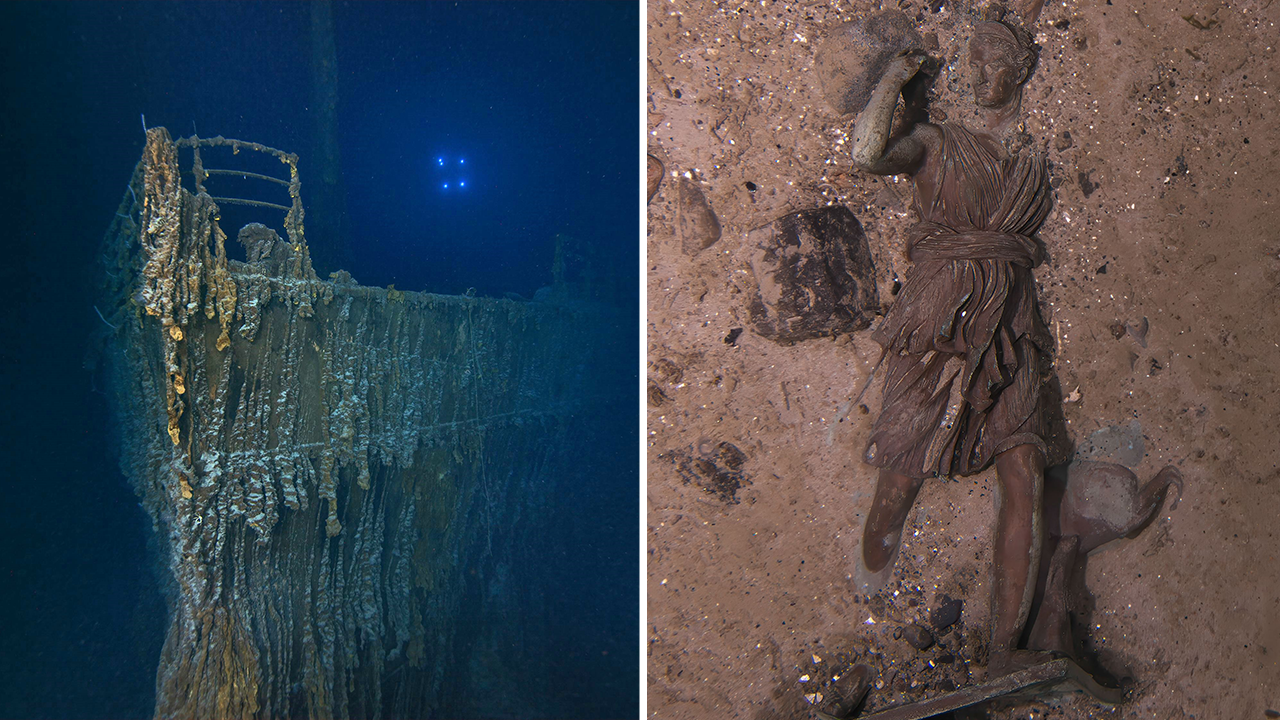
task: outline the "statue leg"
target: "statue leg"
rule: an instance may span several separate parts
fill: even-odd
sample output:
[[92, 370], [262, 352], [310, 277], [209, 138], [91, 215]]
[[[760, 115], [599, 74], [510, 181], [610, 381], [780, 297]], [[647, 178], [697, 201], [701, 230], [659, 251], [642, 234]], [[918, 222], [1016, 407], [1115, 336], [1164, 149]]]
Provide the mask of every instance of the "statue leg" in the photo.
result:
[[872, 506], [865, 523], [862, 546], [864, 565], [873, 573], [879, 572], [887, 566], [894, 556], [900, 543], [904, 523], [923, 484], [923, 479], [912, 478], [886, 469], [881, 469]]
[[995, 677], [1050, 659], [1046, 654], [1017, 650], [1017, 645], [1027, 621], [1038, 578], [1043, 536], [1043, 494], [1045, 458], [1038, 447], [1026, 443], [997, 455], [996, 467], [1001, 490], [993, 549], [991, 612], [992, 630], [988, 676]]
[[1079, 537], [1072, 535], [1056, 539], [1056, 543], [1050, 542], [1053, 547], [1043, 594], [1028, 641], [1028, 648], [1055, 652], [1075, 658], [1074, 645], [1071, 634], [1070, 611], [1072, 592], [1072, 583], [1079, 559]]

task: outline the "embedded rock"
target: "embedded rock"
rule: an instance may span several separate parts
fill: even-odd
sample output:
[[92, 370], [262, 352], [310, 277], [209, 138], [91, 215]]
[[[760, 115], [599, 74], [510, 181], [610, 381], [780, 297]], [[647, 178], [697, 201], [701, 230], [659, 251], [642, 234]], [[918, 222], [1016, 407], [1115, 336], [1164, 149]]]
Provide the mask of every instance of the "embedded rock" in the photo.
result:
[[943, 633], [960, 619], [963, 607], [963, 601], [943, 595], [939, 597], [939, 602], [937, 607], [930, 612], [930, 622], [934, 628]]
[[760, 336], [785, 344], [821, 336], [866, 329], [879, 304], [871, 256], [862, 227], [855, 216], [843, 205], [800, 211], [783, 217], [748, 234], [752, 268], [758, 287], [748, 308], [753, 330]]
[[924, 43], [909, 17], [899, 10], [887, 10], [838, 25], [824, 39], [817, 52], [815, 66], [825, 98], [840, 115], [860, 112], [866, 105], [875, 86], [893, 57], [904, 51], [924, 48]]
[[903, 629], [903, 638], [914, 648], [919, 651], [925, 650], [932, 646], [934, 642], [934, 638], [932, 634], [928, 629], [917, 624], [912, 624]]
[[690, 256], [694, 256], [717, 242], [721, 236], [721, 227], [717, 217], [697, 183], [687, 178], [681, 178], [678, 184], [678, 228], [683, 252]]
[[651, 201], [657, 192], [661, 184], [665, 170], [663, 163], [657, 158], [651, 154], [647, 156], [647, 201]]

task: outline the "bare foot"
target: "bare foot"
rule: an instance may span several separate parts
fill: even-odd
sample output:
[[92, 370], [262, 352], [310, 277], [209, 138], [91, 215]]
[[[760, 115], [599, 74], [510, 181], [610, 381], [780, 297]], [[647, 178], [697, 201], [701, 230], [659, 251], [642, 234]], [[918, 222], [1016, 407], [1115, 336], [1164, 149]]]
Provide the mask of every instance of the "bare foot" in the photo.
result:
[[896, 545], [889, 559], [880, 570], [872, 572], [867, 566], [865, 560], [859, 560], [856, 564], [853, 578], [856, 590], [859, 594], [874, 595], [883, 589], [891, 578], [896, 564], [897, 550]]
[[862, 545], [863, 562], [867, 571], [875, 575], [890, 567], [897, 554], [905, 521], [923, 484], [923, 479], [912, 478], [882, 469], [879, 475], [874, 499], [865, 523]]

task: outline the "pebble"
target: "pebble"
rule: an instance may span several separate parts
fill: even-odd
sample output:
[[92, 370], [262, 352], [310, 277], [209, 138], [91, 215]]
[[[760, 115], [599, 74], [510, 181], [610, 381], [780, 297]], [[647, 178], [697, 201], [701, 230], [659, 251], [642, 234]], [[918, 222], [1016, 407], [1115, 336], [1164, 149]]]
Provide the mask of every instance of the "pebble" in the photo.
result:
[[647, 156], [647, 189], [648, 201], [651, 201], [657, 192], [665, 174], [665, 168], [662, 162], [657, 158], [651, 154]]
[[693, 256], [714, 244], [720, 239], [722, 230], [717, 216], [697, 183], [687, 178], [681, 178], [678, 184], [678, 228], [683, 251], [686, 255]]
[[963, 601], [959, 599], [954, 599], [942, 594], [939, 598], [939, 604], [930, 614], [930, 621], [933, 627], [938, 630], [945, 630], [957, 622], [960, 618], [963, 606]]
[[831, 28], [821, 42], [815, 58], [814, 68], [825, 97], [835, 111], [844, 115], [860, 112], [866, 105], [878, 81], [893, 58], [905, 49], [921, 49], [925, 44], [910, 18], [900, 10], [893, 9], [869, 14]]
[[922, 651], [933, 645], [934, 639], [932, 634], [927, 628], [913, 623], [902, 630], [903, 638], [913, 647], [917, 650]]

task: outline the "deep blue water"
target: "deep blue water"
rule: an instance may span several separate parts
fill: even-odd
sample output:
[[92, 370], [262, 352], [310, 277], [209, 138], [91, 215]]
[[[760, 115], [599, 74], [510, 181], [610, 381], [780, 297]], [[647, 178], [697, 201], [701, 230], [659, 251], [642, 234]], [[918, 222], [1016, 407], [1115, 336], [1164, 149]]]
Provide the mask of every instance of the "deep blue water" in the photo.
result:
[[[147, 547], [149, 523], [116, 465], [105, 397], [83, 364], [94, 315], [94, 255], [143, 147], [143, 126], [165, 125], [173, 135], [232, 136], [299, 153], [306, 201], [316, 154], [310, 7], [303, 3], [2, 3], [0, 7], [0, 468], [0, 717], [150, 717], [165, 613]], [[561, 232], [594, 249], [626, 317], [638, 317], [637, 119], [638, 3], [338, 3], [334, 5], [342, 203], [307, 209], [313, 260], [322, 277], [342, 266], [363, 284], [433, 292], [531, 295], [550, 281], [554, 237]], [[601, 418], [612, 466], [578, 497], [568, 498], [563, 543], [584, 550], [563, 563], [564, 596], [554, 599], [564, 619], [552, 656], [568, 715], [634, 717], [639, 710], [636, 370], [631, 361], [605, 372], [617, 389], [618, 417]], [[633, 326], [599, 341], [623, 345], [635, 359], [638, 333]], [[339, 227], [341, 241], [330, 248], [317, 232]]]

